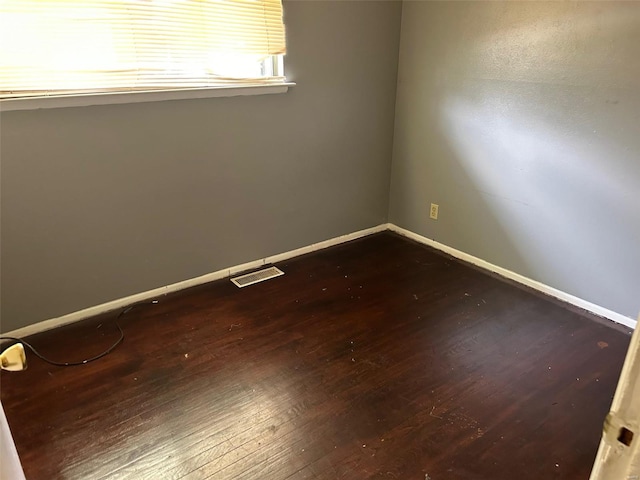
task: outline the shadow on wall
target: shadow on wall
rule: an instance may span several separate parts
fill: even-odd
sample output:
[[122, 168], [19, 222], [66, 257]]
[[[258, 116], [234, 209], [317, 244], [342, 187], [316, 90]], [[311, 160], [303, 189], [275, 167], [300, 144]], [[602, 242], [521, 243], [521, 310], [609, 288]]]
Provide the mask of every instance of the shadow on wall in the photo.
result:
[[[534, 118], [529, 114], [526, 118], [518, 118], [518, 111], [511, 111], [507, 117], [495, 118], [491, 111], [495, 104], [506, 99], [503, 95], [500, 99], [448, 98], [442, 104], [442, 119], [444, 135], [455, 152], [459, 167], [466, 173], [467, 181], [485, 199], [484, 204], [500, 226], [500, 236], [504, 235], [535, 278], [543, 278], [546, 272], [555, 271], [565, 284], [571, 282], [576, 272], [581, 270], [593, 278], [617, 255], [608, 248], [624, 247], [625, 242], [637, 238], [631, 226], [621, 219], [634, 216], [634, 193], [632, 181], [601, 160], [611, 157], [623, 157], [625, 152], [614, 141], [585, 134], [584, 141], [574, 141], [556, 130], [544, 117]], [[615, 296], [617, 289], [615, 283], [606, 282], [604, 296]], [[623, 270], [627, 259], [623, 254], [618, 260]], [[547, 110], [546, 115], [562, 114], [562, 107], [556, 112]], [[580, 239], [580, 247], [576, 248], [575, 236]], [[560, 262], [563, 268], [555, 269]]]
[[[613, 32], [624, 37], [638, 24], [622, 10], [601, 11], [600, 29], [594, 29], [593, 21], [578, 21], [571, 30], [560, 29], [563, 21], [555, 17], [532, 25], [520, 25], [489, 36], [473, 53], [480, 65], [489, 65], [488, 71], [481, 71], [476, 88], [462, 81], [455, 94], [444, 97], [440, 106], [442, 128], [463, 169], [479, 191], [496, 195], [502, 200], [486, 202], [508, 238], [535, 277], [541, 278], [549, 271], [555, 272], [555, 280], [569, 285], [578, 271], [595, 280], [613, 259], [622, 272], [629, 259], [623, 255], [616, 256], [615, 250], [636, 238], [632, 227], [621, 219], [637, 217], [637, 184], [624, 167], [635, 163], [632, 150], [625, 146], [624, 129], [630, 137], [637, 124], [637, 114], [617, 108], [622, 96], [626, 102], [632, 101], [624, 90], [631, 87], [631, 75], [617, 76], [606, 92], [600, 91], [599, 82], [607, 82], [608, 66], [581, 62], [584, 56], [576, 55], [576, 70], [586, 73], [588, 82], [570, 74], [561, 59], [548, 58], [543, 54], [554, 50], [554, 45], [575, 42], [586, 52], [600, 51], [601, 58], [613, 58], [616, 52], [608, 51], [613, 43], [598, 32]], [[618, 289], [615, 282], [602, 282], [603, 297], [614, 298]], [[499, 73], [501, 85], [493, 89], [492, 73]], [[510, 82], [531, 82], [531, 76], [536, 82], [515, 89]], [[526, 55], [512, 55], [514, 46], [530, 53]]]
[[[417, 106], [400, 104], [398, 124], [396, 138], [405, 144], [395, 150], [394, 181], [401, 177], [403, 188], [395, 188], [393, 203], [405, 206], [417, 190], [427, 191], [432, 198], [444, 197], [456, 220], [430, 226], [436, 239], [542, 282], [634, 318], [640, 306], [632, 291], [640, 272], [640, 256], [636, 239], [640, 237], [640, 166], [638, 162], [640, 111], [637, 81], [640, 76], [640, 9], [635, 5], [553, 5], [504, 3], [466, 6], [428, 6], [420, 20], [404, 20], [411, 30], [421, 23], [423, 28], [435, 27], [429, 34], [411, 32], [403, 42], [404, 53], [407, 44], [442, 35], [449, 41], [424, 47], [422, 53], [408, 52], [406, 62], [419, 61], [423, 65], [400, 70], [406, 98], [421, 88]], [[411, 162], [427, 162], [420, 175], [412, 175]]]

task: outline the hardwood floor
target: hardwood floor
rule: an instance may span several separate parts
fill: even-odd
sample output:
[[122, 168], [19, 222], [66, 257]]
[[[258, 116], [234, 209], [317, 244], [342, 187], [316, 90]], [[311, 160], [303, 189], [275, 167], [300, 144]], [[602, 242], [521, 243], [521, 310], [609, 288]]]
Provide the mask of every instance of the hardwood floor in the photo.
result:
[[[286, 275], [239, 290], [228, 279], [159, 298], [159, 303], [136, 307], [121, 319], [126, 341], [107, 357], [84, 366], [64, 368], [49, 366], [28, 353], [30, 364], [24, 373], [2, 372], [2, 400], [28, 479], [369, 479], [587, 479], [630, 338], [629, 331], [489, 275], [418, 244], [387, 232], [278, 264]], [[118, 312], [30, 337], [44, 355], [60, 360], [80, 360], [105, 349], [118, 337], [112, 320]]]

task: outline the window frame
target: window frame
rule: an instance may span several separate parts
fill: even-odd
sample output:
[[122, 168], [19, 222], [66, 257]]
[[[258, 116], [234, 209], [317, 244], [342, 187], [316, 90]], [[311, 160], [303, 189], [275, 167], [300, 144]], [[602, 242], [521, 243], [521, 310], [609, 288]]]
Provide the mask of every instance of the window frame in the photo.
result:
[[295, 82], [285, 82], [280, 84], [266, 85], [253, 85], [231, 86], [146, 91], [61, 95], [42, 96], [8, 99], [0, 99], [0, 112], [57, 108], [136, 103], [176, 100], [201, 99], [212, 98], [286, 93], [290, 87], [295, 86]]
[[[177, 88], [162, 90], [107, 92], [101, 92], [61, 95], [60, 94], [10, 98], [0, 99], [0, 112], [57, 108], [136, 103], [175, 100], [202, 99], [208, 98], [276, 94], [286, 93], [290, 87], [295, 86], [294, 82], [285, 81], [281, 83], [254, 85], [250, 84], [224, 85], [210, 87], [188, 88]], [[275, 55], [264, 60], [264, 67], [266, 71], [274, 75], [284, 76], [284, 62], [283, 55]]]
[[[176, 100], [201, 99], [223, 97], [244, 96], [286, 93], [295, 83], [285, 80], [279, 83], [233, 83], [202, 87], [193, 87], [144, 90], [102, 91], [64, 94], [58, 93], [44, 93], [40, 95], [35, 95], [0, 98], [0, 112], [57, 108], [136, 103]], [[272, 55], [264, 59], [262, 63], [262, 69], [265, 76], [279, 76], [285, 78], [284, 65], [284, 55]]]

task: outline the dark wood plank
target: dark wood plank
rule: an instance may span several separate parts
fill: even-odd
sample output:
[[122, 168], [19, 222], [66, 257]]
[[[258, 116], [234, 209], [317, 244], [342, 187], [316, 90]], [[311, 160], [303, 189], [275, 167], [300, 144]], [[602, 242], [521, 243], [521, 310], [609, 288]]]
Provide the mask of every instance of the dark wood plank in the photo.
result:
[[[81, 367], [55, 368], [29, 355], [30, 366], [24, 373], [2, 373], [2, 399], [28, 479], [252, 479], [424, 479], [427, 473], [432, 479], [587, 479], [630, 337], [630, 331], [498, 278], [391, 233], [383, 233], [279, 264], [286, 276], [239, 290], [226, 279], [160, 298], [159, 303], [139, 306], [122, 318], [126, 341], [106, 358]], [[107, 348], [117, 337], [112, 313], [34, 336], [28, 340], [53, 359], [79, 360]]]

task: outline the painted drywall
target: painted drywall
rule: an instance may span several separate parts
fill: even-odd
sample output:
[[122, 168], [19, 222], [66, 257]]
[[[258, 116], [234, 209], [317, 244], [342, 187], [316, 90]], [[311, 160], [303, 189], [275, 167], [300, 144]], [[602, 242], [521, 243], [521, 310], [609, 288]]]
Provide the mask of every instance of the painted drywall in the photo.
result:
[[[635, 319], [640, 308], [640, 54], [640, 4], [636, 2], [407, 2], [403, 7], [389, 221], [407, 229], [626, 316]], [[439, 203], [439, 220], [429, 220], [429, 203]]]
[[387, 215], [401, 6], [400, 2], [289, 1], [284, 4], [288, 43], [287, 76], [298, 84], [288, 94], [146, 103], [1, 113], [0, 154], [2, 173], [2, 332], [99, 304], [387, 222]]

